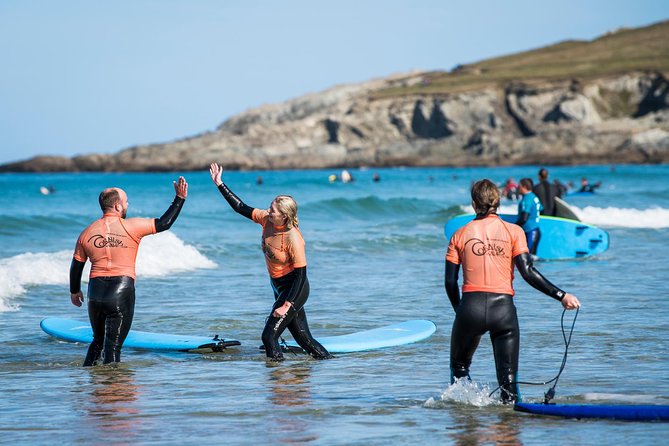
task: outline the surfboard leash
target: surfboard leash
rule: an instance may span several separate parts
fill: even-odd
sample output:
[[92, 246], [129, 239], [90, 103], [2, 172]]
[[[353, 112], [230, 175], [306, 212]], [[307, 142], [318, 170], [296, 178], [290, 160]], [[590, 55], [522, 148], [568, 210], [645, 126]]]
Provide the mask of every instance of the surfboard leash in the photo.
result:
[[[552, 383], [554, 383], [544, 395], [544, 399], [543, 404], [548, 404], [555, 396], [555, 389], [559, 379], [566, 365], [568, 354], [568, 350], [571, 342], [576, 320], [580, 309], [577, 307], [571, 326], [568, 337], [566, 334], [564, 323], [564, 318], [567, 310], [564, 308], [561, 318], [561, 329], [565, 346], [562, 362], [557, 375], [553, 378], [544, 382], [532, 382], [518, 381], [512, 382], [509, 384], [536, 385], [546, 385]], [[490, 391], [489, 398], [503, 386], [500, 385], [491, 392]]]

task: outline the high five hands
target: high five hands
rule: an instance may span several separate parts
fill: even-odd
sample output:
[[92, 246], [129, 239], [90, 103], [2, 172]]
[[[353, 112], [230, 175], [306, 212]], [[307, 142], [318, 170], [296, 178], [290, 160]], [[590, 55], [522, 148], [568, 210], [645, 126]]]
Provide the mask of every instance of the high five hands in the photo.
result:
[[216, 186], [222, 185], [222, 181], [221, 177], [223, 169], [216, 163], [211, 163], [210, 168], [210, 173], [212, 180]]
[[173, 182], [176, 195], [184, 200], [187, 196], [188, 190], [188, 184], [183, 176], [179, 176], [178, 181]]

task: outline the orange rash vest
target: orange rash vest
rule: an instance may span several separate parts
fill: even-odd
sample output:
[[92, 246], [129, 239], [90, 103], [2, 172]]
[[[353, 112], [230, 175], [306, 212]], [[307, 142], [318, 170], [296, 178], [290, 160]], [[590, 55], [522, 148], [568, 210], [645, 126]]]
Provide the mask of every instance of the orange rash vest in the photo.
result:
[[73, 256], [77, 261], [84, 262], [89, 258], [92, 265], [90, 275], [91, 279], [96, 277], [127, 276], [136, 279], [135, 266], [140, 241], [145, 235], [156, 234], [155, 219], [139, 218], [123, 219], [117, 216], [105, 214], [102, 218], [94, 222], [85, 229], [78, 238]]
[[525, 234], [520, 226], [502, 221], [497, 215], [493, 214], [484, 218], [472, 221], [455, 232], [450, 241], [446, 256], [446, 260], [463, 266], [463, 283], [462, 292], [485, 292], [514, 295], [512, 283], [514, 276], [514, 268], [513, 257], [528, 252]]
[[252, 212], [252, 220], [262, 226], [262, 240], [261, 247], [264, 254], [267, 267], [270, 277], [275, 278], [283, 277], [291, 272], [296, 268], [307, 266], [305, 248], [305, 243], [301, 233], [297, 227], [287, 229], [286, 226], [274, 226], [269, 220], [269, 214], [267, 210], [256, 209]]

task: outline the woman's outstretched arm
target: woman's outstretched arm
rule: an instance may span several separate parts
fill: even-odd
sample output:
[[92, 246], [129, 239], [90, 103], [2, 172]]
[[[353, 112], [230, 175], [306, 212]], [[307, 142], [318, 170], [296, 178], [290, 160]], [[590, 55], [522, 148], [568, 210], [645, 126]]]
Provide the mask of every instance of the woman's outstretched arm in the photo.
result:
[[221, 178], [222, 172], [222, 168], [216, 163], [212, 163], [210, 166], [210, 173], [212, 180], [231, 207], [234, 211], [247, 218], [252, 219], [253, 208], [247, 205], [239, 198], [223, 183]]

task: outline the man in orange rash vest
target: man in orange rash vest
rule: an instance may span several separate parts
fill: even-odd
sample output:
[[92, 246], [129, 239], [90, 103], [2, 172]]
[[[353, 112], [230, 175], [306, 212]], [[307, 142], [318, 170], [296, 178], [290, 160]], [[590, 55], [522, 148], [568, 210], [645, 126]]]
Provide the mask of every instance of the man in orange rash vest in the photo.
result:
[[174, 182], [176, 197], [164, 215], [158, 219], [146, 218], [136, 218], [126, 219], [128, 200], [125, 192], [118, 188], [109, 188], [102, 191], [98, 197], [103, 216], [85, 229], [78, 238], [70, 269], [70, 290], [72, 304], [79, 307], [83, 304], [84, 298], [81, 288], [81, 277], [86, 260], [90, 259], [92, 263], [88, 288], [88, 312], [93, 334], [93, 340], [90, 345], [83, 366], [92, 366], [101, 359], [104, 364], [120, 362], [120, 351], [131, 326], [134, 312], [135, 296], [135, 264], [140, 241], [145, 236], [168, 230], [177, 218], [187, 197], [188, 185], [183, 176]]

